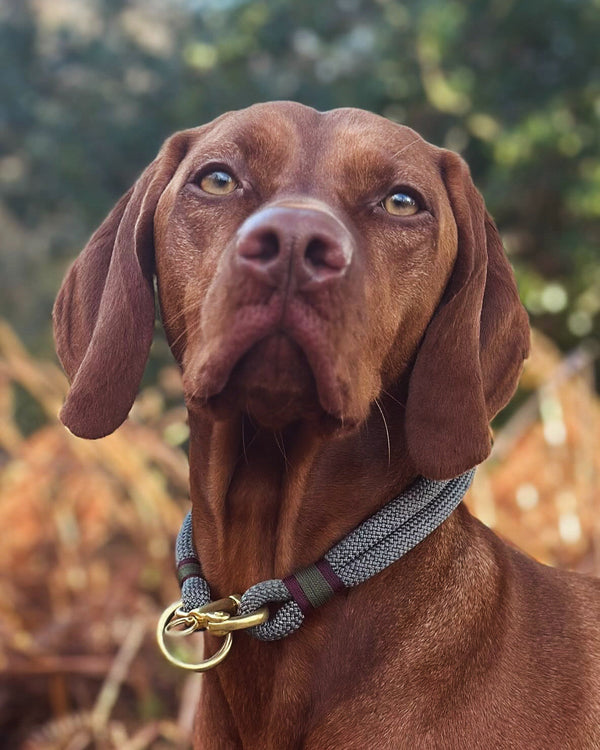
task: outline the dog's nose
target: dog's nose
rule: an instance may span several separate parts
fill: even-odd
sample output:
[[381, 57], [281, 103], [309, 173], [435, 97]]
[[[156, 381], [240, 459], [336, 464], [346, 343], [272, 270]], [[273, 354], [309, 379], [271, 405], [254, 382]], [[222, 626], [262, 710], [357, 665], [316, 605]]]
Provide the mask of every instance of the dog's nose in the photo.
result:
[[236, 248], [237, 259], [245, 271], [262, 281], [275, 285], [281, 285], [289, 279], [300, 288], [317, 288], [321, 285], [330, 283], [343, 276], [351, 262], [353, 251], [351, 235], [341, 222], [332, 215], [320, 209], [280, 206], [265, 208], [254, 214], [246, 220], [238, 232]]

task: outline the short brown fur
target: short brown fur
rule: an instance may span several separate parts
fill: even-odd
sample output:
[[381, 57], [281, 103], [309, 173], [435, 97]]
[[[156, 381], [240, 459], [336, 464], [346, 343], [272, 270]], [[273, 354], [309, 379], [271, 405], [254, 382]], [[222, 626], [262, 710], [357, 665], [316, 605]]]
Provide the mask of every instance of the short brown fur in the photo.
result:
[[[157, 279], [162, 320], [174, 355], [181, 367], [190, 424], [190, 471], [195, 545], [215, 598], [314, 563], [334, 543], [422, 474], [435, 480], [455, 476], [484, 460], [491, 449], [489, 421], [511, 398], [528, 348], [528, 325], [498, 233], [461, 157], [427, 144], [413, 131], [366, 112], [348, 109], [324, 113], [281, 101], [226, 114], [206, 126], [176, 134], [102, 224], [66, 276], [54, 310], [57, 350], [73, 385], [60, 417], [75, 434], [92, 439], [110, 433], [125, 419], [137, 391], [150, 344], [154, 319], [153, 276]], [[307, 619], [299, 632], [275, 644], [238, 636], [228, 659], [205, 677], [194, 742], [197, 748], [411, 748], [590, 749], [600, 747], [600, 591], [599, 582], [544, 567], [505, 545], [461, 505], [448, 520], [409, 554], [366, 583], [340, 594]], [[409, 190], [422, 203], [420, 213], [402, 218], [387, 215], [381, 201], [393, 190]], [[229, 195], [209, 195], [198, 186], [205, 169], [231, 172], [238, 187]]]

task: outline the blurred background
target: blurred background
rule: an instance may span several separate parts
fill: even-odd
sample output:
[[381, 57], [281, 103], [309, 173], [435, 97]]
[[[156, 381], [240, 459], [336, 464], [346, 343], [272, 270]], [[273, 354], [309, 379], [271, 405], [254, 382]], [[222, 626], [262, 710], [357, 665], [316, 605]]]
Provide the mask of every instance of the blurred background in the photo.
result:
[[541, 561], [600, 575], [598, 368], [600, 289], [600, 1], [582, 0], [449, 0], [270, 0], [2, 0], [0, 18], [0, 529], [0, 748], [89, 749], [187, 748], [202, 678], [184, 676], [162, 661], [154, 644], [153, 629], [160, 609], [177, 597], [171, 545], [187, 506], [186, 423], [178, 377], [159, 327], [141, 394], [127, 423], [113, 436], [90, 443], [73, 438], [55, 420], [67, 386], [53, 354], [50, 308], [67, 266], [118, 198], [154, 156], [166, 135], [257, 101], [290, 98], [321, 109], [356, 105], [417, 128], [427, 140], [463, 153], [500, 229], [534, 328], [533, 351], [516, 398], [497, 421], [494, 454], [479, 471], [468, 504], [481, 519]]

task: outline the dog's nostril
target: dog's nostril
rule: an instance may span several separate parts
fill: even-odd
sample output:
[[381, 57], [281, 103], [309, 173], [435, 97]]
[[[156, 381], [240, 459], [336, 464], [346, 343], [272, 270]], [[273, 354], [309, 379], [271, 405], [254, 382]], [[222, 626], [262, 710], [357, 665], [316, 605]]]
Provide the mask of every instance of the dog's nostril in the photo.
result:
[[241, 256], [247, 259], [266, 263], [279, 255], [280, 249], [280, 243], [277, 233], [273, 231], [264, 231], [247, 236], [239, 245], [239, 252]]
[[314, 269], [325, 269], [335, 271], [342, 270], [346, 263], [343, 251], [337, 244], [322, 238], [316, 237], [310, 240], [307, 245], [304, 254], [306, 263]]
[[318, 238], [313, 238], [308, 243], [305, 250], [305, 260], [311, 265], [316, 268], [329, 267], [327, 259], [328, 246], [324, 241]]
[[255, 257], [259, 258], [260, 260], [267, 261], [271, 260], [279, 254], [279, 238], [275, 232], [266, 232], [259, 238], [260, 248], [260, 252]]

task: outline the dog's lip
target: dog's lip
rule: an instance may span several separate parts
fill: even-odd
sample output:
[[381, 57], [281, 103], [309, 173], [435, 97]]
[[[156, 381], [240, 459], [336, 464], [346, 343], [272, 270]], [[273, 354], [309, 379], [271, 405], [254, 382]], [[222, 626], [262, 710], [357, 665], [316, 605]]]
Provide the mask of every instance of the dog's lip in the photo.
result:
[[256, 344], [270, 335], [282, 333], [296, 343], [305, 355], [315, 380], [320, 405], [326, 413], [343, 421], [344, 391], [336, 377], [332, 358], [333, 350], [322, 330], [322, 324], [317, 318], [317, 314], [305, 305], [290, 303], [283, 312], [278, 314], [264, 305], [241, 308], [220, 338], [211, 348], [213, 355], [201, 352], [199, 360], [189, 363], [184, 372], [184, 383], [188, 380], [188, 402], [207, 402], [224, 391], [235, 367]]

